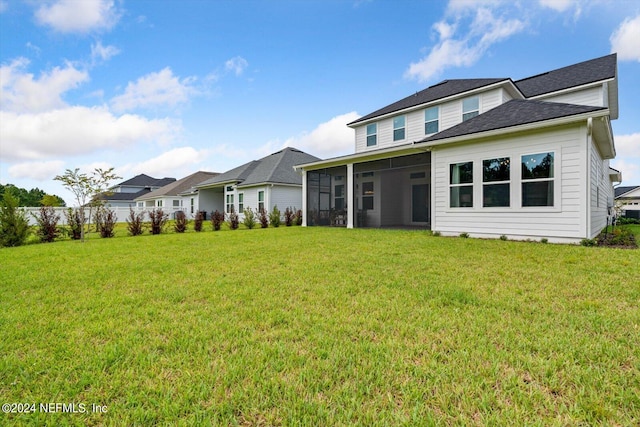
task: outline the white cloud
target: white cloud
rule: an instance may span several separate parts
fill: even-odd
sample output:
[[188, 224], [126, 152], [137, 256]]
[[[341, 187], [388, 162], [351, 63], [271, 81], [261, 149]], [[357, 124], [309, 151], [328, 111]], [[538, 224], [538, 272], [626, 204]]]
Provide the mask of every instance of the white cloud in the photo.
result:
[[54, 160], [56, 161], [36, 162], [28, 162], [16, 164], [8, 168], [8, 172], [11, 177], [15, 179], [32, 179], [40, 181], [52, 180], [57, 174], [61, 173], [64, 165], [64, 161]]
[[57, 31], [65, 33], [84, 33], [95, 30], [111, 29], [117, 22], [119, 18], [119, 13], [114, 5], [114, 0], [58, 0], [53, 2], [49, 1], [42, 5], [36, 10], [35, 15], [36, 19], [40, 24], [49, 26]]
[[243, 58], [239, 56], [230, 59], [225, 62], [225, 70], [234, 72], [237, 77], [242, 74], [244, 70], [248, 67], [248, 62]]
[[4, 0], [0, 0], [0, 13], [2, 13], [8, 10], [8, 2]]
[[[434, 24], [432, 28], [438, 35], [438, 43], [432, 47], [428, 55], [419, 61], [411, 64], [405, 73], [405, 77], [422, 81], [426, 81], [439, 76], [446, 68], [453, 67], [470, 66], [476, 63], [480, 58], [492, 45], [508, 38], [526, 29], [526, 24], [523, 20], [516, 18], [494, 17], [494, 10], [484, 7], [477, 7], [478, 4], [493, 4], [498, 2], [487, 2], [473, 3], [465, 1], [458, 1], [449, 3], [449, 11], [453, 14], [453, 23], [445, 19]], [[463, 19], [469, 14], [473, 14], [472, 22], [463, 28]], [[461, 30], [462, 34], [457, 34]]]
[[167, 119], [156, 119], [150, 120], [140, 116], [127, 114], [120, 116], [115, 116], [104, 107], [92, 107], [74, 106], [38, 113], [19, 113], [0, 111], [0, 138], [5, 146], [12, 148], [3, 150], [3, 160], [12, 160], [16, 161], [45, 159], [53, 156], [78, 155], [104, 149], [121, 149], [135, 143], [146, 141], [166, 142], [172, 140], [180, 130], [180, 123]]
[[615, 140], [616, 154], [620, 157], [632, 157], [640, 159], [640, 132], [626, 135], [616, 135]]
[[114, 46], [108, 45], [110, 46], [103, 46], [100, 40], [95, 44], [91, 44], [91, 53], [92, 59], [95, 63], [99, 59], [103, 61], [107, 61], [114, 56], [120, 53], [120, 50]]
[[345, 125], [357, 119], [361, 116], [355, 112], [350, 112], [332, 118], [326, 122], [319, 124], [316, 128], [309, 132], [304, 132], [297, 136], [291, 137], [283, 142], [279, 140], [273, 140], [266, 143], [257, 150], [259, 155], [267, 155], [285, 147], [294, 147], [315, 155], [325, 158], [353, 153], [354, 149], [354, 130]]
[[156, 157], [133, 165], [129, 164], [117, 169], [118, 172], [123, 176], [143, 173], [151, 176], [162, 177], [175, 175], [174, 177], [179, 178], [186, 174], [193, 172], [193, 165], [203, 162], [207, 157], [209, 153], [205, 150], [197, 150], [192, 147], [181, 147], [167, 151]]
[[640, 132], [626, 135], [615, 135], [616, 159], [611, 161], [611, 166], [622, 173], [623, 182], [632, 185], [640, 185]]
[[610, 37], [611, 47], [611, 52], [618, 52], [618, 60], [627, 60], [640, 62], [640, 15], [635, 16], [637, 17], [625, 19]]
[[119, 111], [124, 111], [139, 108], [147, 108], [165, 105], [172, 106], [187, 102], [192, 94], [196, 94], [197, 91], [192, 84], [196, 78], [191, 77], [180, 80], [177, 76], [173, 76], [171, 68], [167, 67], [158, 72], [151, 73], [138, 79], [135, 83], [129, 82], [124, 94], [114, 97], [111, 101], [113, 108]]
[[34, 75], [23, 71], [30, 62], [25, 58], [14, 59], [9, 65], [0, 65], [0, 97], [3, 101], [2, 109], [19, 112], [39, 112], [62, 107], [66, 104], [62, 99], [62, 94], [77, 87], [82, 83], [90, 80], [87, 71], [78, 70], [70, 63], [66, 63], [64, 68], [56, 67], [51, 71], [41, 73], [40, 77], [34, 80]]
[[558, 12], [564, 12], [568, 10], [574, 6], [578, 7], [578, 2], [575, 0], [539, 0], [540, 5], [547, 8], [554, 10]]

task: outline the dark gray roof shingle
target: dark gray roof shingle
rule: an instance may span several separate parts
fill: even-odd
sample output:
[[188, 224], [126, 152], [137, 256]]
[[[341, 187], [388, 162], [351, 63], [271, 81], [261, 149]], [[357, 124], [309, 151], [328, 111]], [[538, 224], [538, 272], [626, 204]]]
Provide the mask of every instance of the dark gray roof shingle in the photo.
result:
[[621, 196], [636, 189], [640, 188], [640, 186], [620, 186], [622, 187], [617, 187], [614, 189], [616, 198]]
[[604, 80], [616, 77], [616, 69], [617, 57], [615, 53], [609, 55], [575, 64], [516, 81], [515, 84], [526, 97], [532, 97], [569, 88]]
[[149, 193], [144, 195], [143, 199], [149, 199], [157, 197], [170, 196], [176, 196], [180, 193], [186, 191], [208, 179], [212, 178], [219, 175], [218, 173], [201, 171], [199, 171], [173, 182]]
[[151, 177], [145, 174], [140, 174], [117, 185], [120, 186], [127, 186], [150, 187], [161, 187], [177, 180], [174, 178], [159, 178], [161, 179]]
[[457, 79], [447, 80], [429, 87], [425, 89], [364, 116], [348, 124], [351, 125], [373, 118], [408, 108], [416, 106], [458, 94], [507, 80], [509, 78], [484, 78], [480, 79]]
[[602, 107], [596, 107], [530, 100], [511, 100], [486, 112], [436, 134], [421, 140], [418, 142], [425, 142], [438, 140], [483, 132], [564, 117], [606, 109]]

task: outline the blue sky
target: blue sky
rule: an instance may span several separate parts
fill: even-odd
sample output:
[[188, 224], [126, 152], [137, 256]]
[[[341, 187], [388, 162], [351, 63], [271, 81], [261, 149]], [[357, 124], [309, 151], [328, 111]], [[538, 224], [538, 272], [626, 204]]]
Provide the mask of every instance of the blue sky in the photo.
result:
[[223, 171], [291, 145], [322, 158], [354, 152], [354, 134], [346, 123], [446, 78], [510, 77], [515, 80], [618, 51], [620, 118], [613, 122], [618, 158], [611, 164], [623, 172], [624, 185], [640, 184], [640, 3], [634, 1], [563, 0], [515, 1], [489, 0], [414, 1], [348, 0], [289, 1], [107, 0], [0, 0], [0, 182], [28, 188], [36, 187], [62, 196], [71, 204], [71, 197], [53, 177], [68, 168], [114, 167], [125, 180], [141, 172], [156, 177], [182, 177], [198, 170]]

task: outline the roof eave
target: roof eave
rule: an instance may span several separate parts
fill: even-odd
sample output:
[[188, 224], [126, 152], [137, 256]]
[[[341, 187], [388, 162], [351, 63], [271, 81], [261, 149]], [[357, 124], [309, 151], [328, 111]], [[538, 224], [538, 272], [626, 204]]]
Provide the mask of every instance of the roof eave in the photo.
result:
[[310, 170], [314, 170], [339, 166], [343, 166], [349, 163], [356, 163], [365, 161], [369, 161], [392, 157], [397, 157], [410, 154], [417, 154], [425, 151], [425, 148], [418, 148], [412, 143], [403, 145], [357, 153], [304, 164], [296, 165], [292, 168], [299, 172]]

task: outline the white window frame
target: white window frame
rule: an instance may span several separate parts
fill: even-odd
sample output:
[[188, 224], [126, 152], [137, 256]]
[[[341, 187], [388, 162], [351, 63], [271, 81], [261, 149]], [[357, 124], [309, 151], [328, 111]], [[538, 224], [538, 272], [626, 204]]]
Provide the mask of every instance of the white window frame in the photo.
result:
[[[476, 198], [475, 193], [476, 171], [475, 162], [472, 160], [468, 160], [466, 161], [458, 161], [449, 163], [447, 168], [448, 184], [449, 191], [448, 192], [448, 197], [449, 201], [448, 205], [449, 209], [473, 209], [476, 205], [474, 199]], [[471, 162], [472, 168], [471, 175], [472, 179], [471, 182], [459, 183], [452, 183], [451, 168], [452, 165], [459, 165], [466, 164]], [[452, 206], [451, 190], [454, 188], [461, 188], [464, 187], [471, 187], [471, 206]]]
[[[366, 147], [370, 147], [377, 146], [377, 123], [370, 123], [365, 126], [365, 136], [366, 142], [365, 140]], [[370, 138], [372, 138], [373, 143], [370, 143]], [[372, 130], [372, 132], [370, 132], [370, 127]]]
[[[479, 115], [480, 107], [480, 98], [477, 94], [476, 96], [468, 97], [462, 100], [462, 120], [463, 122], [472, 118], [478, 115]], [[478, 108], [465, 110], [465, 102], [475, 99], [478, 100], [477, 101], [477, 107]], [[464, 117], [467, 116], [466, 118]]]
[[234, 206], [234, 194], [232, 193], [227, 193], [226, 196], [226, 208], [225, 210], [227, 214], [231, 213], [231, 208], [235, 207]]
[[[407, 119], [406, 115], [401, 115], [392, 118], [393, 132], [393, 142], [403, 141], [406, 140], [406, 125]], [[402, 119], [402, 125], [400, 126], [396, 126], [396, 120], [400, 120], [398, 119]], [[401, 137], [396, 138], [396, 132], [398, 131], [402, 131], [402, 137], [400, 138]]]
[[[265, 210], [265, 191], [263, 190], [259, 190], [257, 193], [257, 200], [258, 212], [262, 211], [260, 210]], [[261, 198], [261, 194], [262, 196], [262, 200], [260, 200]]]
[[[424, 129], [425, 135], [431, 135], [439, 132], [440, 111], [439, 106], [434, 106], [428, 108], [424, 110], [424, 120], [425, 118]], [[427, 127], [430, 123], [434, 123], [435, 121], [436, 127], [436, 128], [435, 132], [427, 132]], [[434, 119], [428, 119], [427, 117], [427, 113], [428, 111], [432, 111], [435, 110], [436, 112], [436, 118]]]
[[[550, 209], [559, 208], [558, 203], [558, 194], [559, 182], [556, 171], [556, 165], [559, 160], [558, 157], [558, 153], [554, 150], [542, 150], [537, 152], [521, 154], [519, 157], [520, 161], [519, 163], [520, 169], [520, 208], [529, 210], [530, 209]], [[553, 163], [551, 171], [552, 177], [546, 178], [535, 178], [525, 179], [522, 175], [522, 158], [530, 156], [538, 156], [544, 154], [551, 154], [553, 159]], [[552, 205], [534, 205], [524, 206], [524, 185], [528, 183], [534, 183], [537, 182], [553, 182], [553, 190]]]
[[[486, 158], [481, 160], [482, 188], [482, 192], [481, 197], [482, 203], [482, 207], [486, 209], [496, 208], [501, 209], [510, 208], [512, 199], [511, 194], [511, 183], [512, 179], [511, 156], [505, 154], [505, 156]], [[493, 181], [485, 181], [484, 172], [484, 163], [487, 161], [501, 160], [504, 161], [506, 160], [509, 164], [509, 180]], [[508, 183], [508, 187], [509, 203], [505, 206], [485, 206], [485, 188], [490, 186], [499, 185], [503, 185]]]
[[238, 213], [243, 213], [244, 211], [244, 192], [239, 192], [238, 195]]

